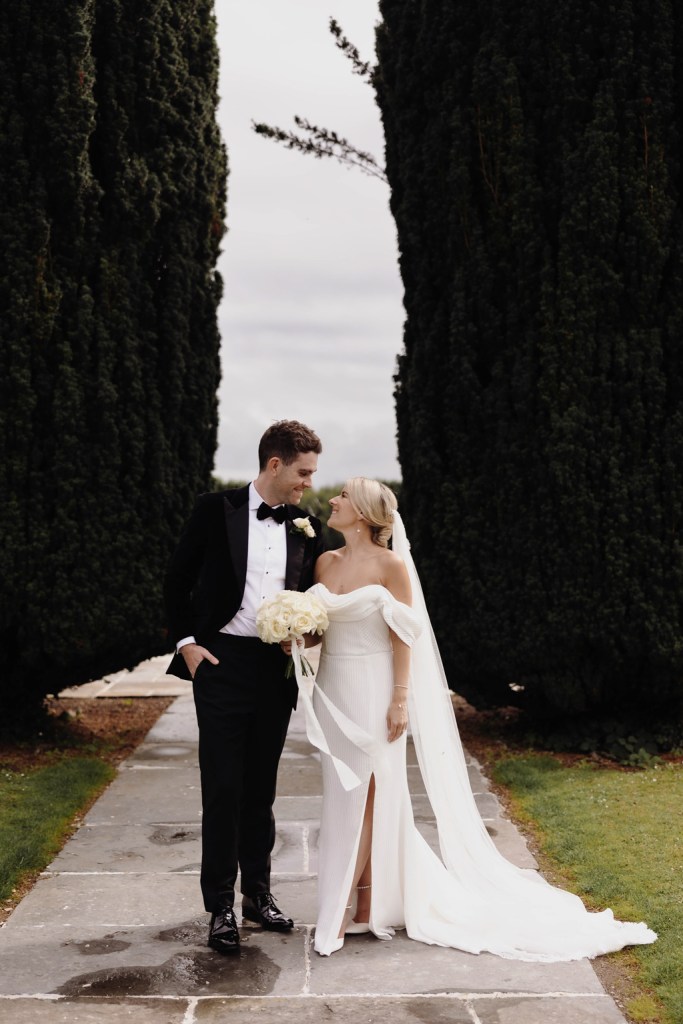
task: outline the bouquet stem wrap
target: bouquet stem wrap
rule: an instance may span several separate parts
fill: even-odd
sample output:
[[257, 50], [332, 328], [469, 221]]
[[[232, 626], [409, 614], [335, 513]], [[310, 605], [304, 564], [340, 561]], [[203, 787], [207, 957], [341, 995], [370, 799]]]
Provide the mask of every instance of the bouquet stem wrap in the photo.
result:
[[300, 651], [298, 643], [307, 634], [322, 634], [329, 624], [325, 607], [313, 595], [291, 591], [282, 591], [274, 598], [265, 602], [258, 611], [256, 622], [258, 634], [261, 640], [267, 643], [278, 643], [291, 639], [291, 660], [286, 673], [289, 677], [293, 665], [305, 716], [307, 736], [312, 745], [331, 758], [343, 788], [350, 790], [360, 785], [361, 780], [347, 764], [331, 752], [322, 727], [317, 717], [313, 702], [314, 691], [336, 724], [352, 743], [374, 757], [382, 755], [377, 741], [339, 710], [329, 699], [318, 685], [309, 664]]
[[375, 758], [382, 753], [375, 739], [350, 719], [333, 704], [318, 685], [314, 676], [304, 674], [301, 655], [297, 643], [292, 642], [292, 657], [300, 696], [304, 709], [307, 736], [312, 745], [331, 758], [340, 781], [345, 790], [350, 790], [360, 785], [361, 780], [356, 774], [344, 761], [332, 754], [315, 711], [313, 700], [314, 691], [322, 702], [340, 730], [357, 746]]

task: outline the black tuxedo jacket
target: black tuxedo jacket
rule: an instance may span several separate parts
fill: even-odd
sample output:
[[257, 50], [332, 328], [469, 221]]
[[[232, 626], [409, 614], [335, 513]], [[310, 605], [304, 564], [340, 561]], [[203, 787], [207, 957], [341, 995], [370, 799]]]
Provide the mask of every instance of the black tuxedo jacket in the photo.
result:
[[[249, 487], [200, 495], [171, 560], [164, 582], [164, 594], [170, 637], [174, 644], [187, 636], [194, 635], [198, 644], [205, 645], [239, 610], [244, 595], [247, 567], [249, 520], [248, 498]], [[292, 530], [291, 523], [287, 521], [287, 555], [285, 589], [304, 591], [313, 585], [315, 561], [323, 551], [321, 522], [311, 515], [310, 520], [315, 532], [314, 539]], [[190, 678], [183, 656], [176, 653], [167, 672], [185, 679]], [[291, 518], [302, 516], [301, 510], [291, 505], [287, 507]]]

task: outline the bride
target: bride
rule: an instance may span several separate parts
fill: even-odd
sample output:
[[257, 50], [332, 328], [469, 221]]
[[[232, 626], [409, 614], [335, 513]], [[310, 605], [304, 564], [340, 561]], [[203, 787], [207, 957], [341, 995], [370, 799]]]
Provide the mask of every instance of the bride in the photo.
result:
[[[353, 477], [333, 499], [329, 525], [344, 535], [345, 546], [320, 556], [312, 594], [325, 606], [329, 618], [311, 704], [309, 679], [301, 676], [299, 656], [294, 659], [306, 707], [311, 739], [323, 752], [323, 801], [319, 848], [319, 903], [314, 949], [325, 956], [341, 948], [346, 934], [364, 932], [389, 940], [396, 929], [405, 929], [411, 939], [477, 953], [487, 951], [503, 957], [542, 962], [569, 960], [610, 952], [626, 945], [654, 942], [656, 935], [643, 924], [616, 922], [611, 911], [589, 913], [577, 896], [550, 886], [537, 872], [517, 868], [498, 853], [476, 809], [443, 670], [394, 493], [378, 481]], [[409, 718], [419, 764], [438, 828], [441, 860], [430, 848], [414, 825], [406, 771], [406, 732]]]

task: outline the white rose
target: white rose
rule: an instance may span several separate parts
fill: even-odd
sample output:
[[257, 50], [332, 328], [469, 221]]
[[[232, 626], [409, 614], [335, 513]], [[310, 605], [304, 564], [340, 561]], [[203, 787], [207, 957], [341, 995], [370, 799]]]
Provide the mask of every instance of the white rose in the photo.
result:
[[274, 598], [264, 602], [257, 612], [256, 622], [258, 635], [265, 643], [277, 643], [292, 635], [298, 637], [315, 632], [321, 635], [328, 626], [328, 617], [324, 606], [315, 598], [307, 594], [294, 591], [282, 591]]
[[294, 618], [291, 626], [292, 632], [295, 636], [300, 637], [313, 630], [313, 623], [311, 615], [305, 610], [301, 610]]
[[302, 518], [293, 519], [292, 522], [293, 526], [304, 533], [308, 538], [315, 538], [315, 531], [308, 517], [300, 517]]
[[270, 623], [270, 631], [272, 638], [271, 642], [279, 642], [286, 639], [290, 633], [290, 625], [281, 621], [278, 617]]

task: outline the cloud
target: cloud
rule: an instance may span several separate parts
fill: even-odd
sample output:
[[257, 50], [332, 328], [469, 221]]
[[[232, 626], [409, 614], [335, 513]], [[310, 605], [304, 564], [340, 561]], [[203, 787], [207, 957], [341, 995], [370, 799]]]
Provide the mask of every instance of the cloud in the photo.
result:
[[[219, 43], [221, 53], [220, 120], [230, 159], [228, 230], [219, 267], [226, 287], [220, 311], [223, 377], [220, 389], [220, 419], [216, 471], [223, 478], [248, 478], [254, 475], [258, 439], [268, 424], [282, 417], [303, 419], [321, 435], [324, 447], [317, 482], [330, 485], [357, 474], [396, 479], [400, 475], [396, 460], [392, 378], [402, 342], [402, 289], [397, 268], [395, 229], [388, 207], [387, 186], [334, 164], [302, 157], [257, 136], [249, 129], [252, 118], [288, 126], [295, 112], [347, 135], [355, 144], [382, 157], [383, 143], [379, 114], [370, 88], [351, 73], [350, 65], [336, 49], [327, 28], [328, 15], [316, 0], [285, 4], [280, 0], [234, 0], [218, 5]], [[370, 56], [378, 5], [370, 0], [346, 0], [334, 14], [361, 51]]]

